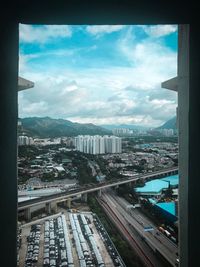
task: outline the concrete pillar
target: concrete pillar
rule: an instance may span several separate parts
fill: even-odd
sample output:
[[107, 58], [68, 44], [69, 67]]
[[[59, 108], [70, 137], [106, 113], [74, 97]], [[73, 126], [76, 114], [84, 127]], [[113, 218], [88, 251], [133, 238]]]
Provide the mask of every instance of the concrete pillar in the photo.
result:
[[[188, 180], [192, 181], [195, 177], [190, 177], [189, 172], [189, 25], [179, 25], [178, 32], [178, 110], [179, 142], [179, 233], [180, 265], [181, 267], [194, 266], [189, 264], [188, 257], [188, 217]], [[195, 232], [199, 232], [196, 229], [194, 228]], [[196, 210], [192, 216], [195, 216]], [[192, 205], [196, 206], [197, 202]]]
[[132, 182], [129, 182], [128, 184], [129, 188], [132, 188], [133, 186]]
[[82, 194], [82, 200], [83, 202], [87, 202], [87, 193], [83, 193], [85, 194]]
[[100, 197], [102, 196], [102, 190], [101, 189], [97, 191], [99, 192], [97, 193], [99, 198]]
[[31, 213], [30, 208], [26, 208], [24, 212], [24, 216], [27, 221], [30, 221], [31, 219]]
[[51, 203], [49, 202], [50, 203], [46, 203], [46, 212], [48, 215], [51, 214]]
[[66, 200], [67, 208], [70, 209], [71, 209], [71, 198], [69, 198]]
[[56, 214], [57, 210], [57, 202], [55, 201], [51, 203], [51, 213], [53, 210]]

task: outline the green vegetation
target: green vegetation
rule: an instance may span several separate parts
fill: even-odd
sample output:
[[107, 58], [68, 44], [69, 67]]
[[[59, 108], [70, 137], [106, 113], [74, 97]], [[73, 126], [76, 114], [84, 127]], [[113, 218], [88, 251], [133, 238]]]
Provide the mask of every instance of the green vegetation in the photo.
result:
[[169, 189], [168, 187], [164, 192], [165, 198], [172, 198], [173, 194], [173, 190], [169, 185]]
[[28, 160], [32, 160], [37, 156], [40, 154], [41, 154], [41, 150], [40, 150], [35, 146], [19, 146], [18, 149], [18, 155], [20, 158], [24, 157], [22, 158], [27, 158]]
[[93, 212], [97, 214], [102, 223], [109, 235], [117, 249], [127, 267], [142, 267], [144, 266], [140, 259], [139, 258], [132, 249], [127, 242], [123, 239], [118, 230], [112, 223], [108, 218], [101, 207], [98, 203], [94, 196], [90, 195], [88, 199], [88, 204], [90, 208]]
[[138, 202], [138, 196], [132, 185], [131, 186], [127, 184], [123, 184], [125, 185], [121, 185], [116, 189], [116, 193], [121, 197], [122, 197], [131, 204], [137, 204]]
[[138, 144], [141, 144], [155, 142], [168, 142], [177, 143], [178, 141], [178, 137], [174, 136], [170, 137], [161, 136], [157, 137], [159, 136], [155, 136], [143, 135], [145, 136], [129, 137], [123, 138], [123, 141], [128, 141], [128, 145], [131, 146]]
[[42, 138], [56, 137], [71, 136], [76, 136], [81, 134], [85, 135], [89, 134], [90, 135], [94, 135], [98, 134], [102, 135], [111, 134], [111, 131], [108, 130], [90, 123], [91, 124], [86, 124], [74, 123], [70, 121], [62, 119], [53, 119], [49, 117], [32, 117], [30, 118], [26, 118], [20, 119], [22, 123], [23, 127], [19, 132], [19, 133], [24, 132], [29, 136], [37, 137]]
[[107, 175], [108, 173], [107, 166], [106, 168], [107, 164], [107, 161], [100, 156], [95, 156], [97, 157], [94, 157], [95, 162], [98, 164], [101, 171], [104, 175]]
[[177, 129], [176, 122], [177, 119], [176, 116], [167, 121], [161, 126], [156, 129], [175, 129], [173, 130]]
[[96, 183], [96, 179], [92, 174], [91, 168], [88, 165], [88, 161], [84, 154], [80, 152], [76, 151], [77, 152], [66, 152], [66, 155], [71, 156], [72, 163], [77, 169], [77, 177], [80, 185], [86, 184], [89, 183]]
[[42, 175], [41, 180], [45, 182], [49, 182], [54, 181], [55, 178], [54, 173], [43, 173], [43, 177]]
[[164, 221], [162, 217], [161, 213], [159, 209], [155, 210], [155, 209], [149, 201], [143, 200], [141, 202], [141, 212], [145, 215], [151, 220], [158, 226], [159, 226], [159, 225], [164, 223]]
[[[75, 176], [78, 180], [80, 185], [91, 183], [96, 183], [96, 177], [92, 176], [92, 171], [88, 164], [88, 160], [86, 156], [82, 153], [77, 151], [67, 151], [69, 152], [58, 151], [61, 145], [50, 146], [41, 147], [31, 146], [19, 146], [18, 155], [20, 160], [18, 166], [19, 167], [18, 171], [18, 175], [19, 179], [18, 180], [19, 184], [23, 184], [31, 177], [30, 173], [33, 169], [29, 166], [38, 164], [45, 166], [43, 161], [48, 162], [48, 156], [44, 158], [44, 154], [48, 153], [50, 150], [54, 152], [53, 161], [58, 164], [61, 164], [62, 162], [67, 160], [67, 163], [62, 164], [67, 171], [59, 172], [56, 177], [55, 172], [47, 173], [40, 171], [41, 173], [40, 177], [42, 181], [50, 182], [56, 179], [74, 178], [73, 173], [75, 173]], [[40, 156], [40, 159], [35, 157]]]

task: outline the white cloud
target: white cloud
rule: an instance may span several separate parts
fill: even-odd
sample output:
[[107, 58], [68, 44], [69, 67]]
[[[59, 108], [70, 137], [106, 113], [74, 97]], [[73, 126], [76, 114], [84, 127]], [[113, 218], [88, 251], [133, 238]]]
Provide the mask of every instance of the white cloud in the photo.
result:
[[164, 121], [173, 116], [174, 116], [176, 107], [176, 93], [165, 90], [160, 88], [160, 83], [152, 84], [152, 88], [142, 87], [143, 81], [140, 83], [139, 79], [134, 73], [134, 69], [124, 68], [113, 68], [108, 70], [104, 69], [80, 70], [82, 71], [63, 70], [58, 73], [35, 73], [25, 72], [24, 77], [35, 82], [35, 87], [29, 90], [20, 92], [19, 95], [23, 95], [19, 101], [19, 113], [21, 117], [34, 116], [50, 116], [56, 118], [67, 118], [74, 121], [85, 122], [94, 122], [97, 124], [106, 123], [131, 123], [144, 124], [148, 126], [153, 123], [157, 127]]
[[87, 26], [86, 29], [90, 34], [100, 36], [98, 35], [110, 33], [122, 30], [125, 26], [123, 25], [95, 25], [93, 26]]
[[38, 113], [40, 113], [48, 111], [49, 107], [48, 109], [48, 103], [44, 101], [38, 101], [40, 102], [33, 103], [29, 103], [29, 105], [26, 105], [24, 108], [24, 112], [28, 113], [26, 114], [32, 114], [36, 109]]
[[[161, 88], [161, 82], [176, 76], [177, 60], [177, 54], [163, 45], [148, 37], [143, 41], [139, 43], [135, 40], [129, 28], [123, 39], [113, 45], [119, 55], [127, 60], [131, 66], [118, 66], [89, 68], [72, 68], [64, 66], [61, 68], [55, 65], [55, 69], [46, 67], [46, 69], [40, 70], [32, 70], [30, 59], [41, 55], [37, 54], [29, 55], [20, 55], [20, 67], [23, 77], [35, 82], [35, 87], [30, 90], [19, 92], [19, 115], [23, 117], [32, 116], [50, 116], [56, 118], [64, 118], [83, 123], [108, 124], [121, 123], [146, 125], [151, 127], [160, 125], [168, 119], [174, 116], [177, 104], [177, 97], [176, 93]], [[113, 26], [91, 26], [87, 26], [96, 28], [90, 28], [91, 34], [97, 35], [110, 32]], [[60, 55], [65, 55], [65, 51], [47, 51], [49, 58], [54, 52]], [[120, 30], [122, 26], [118, 25], [116, 30]], [[73, 58], [77, 60], [75, 52]], [[92, 49], [98, 49], [95, 45]], [[67, 53], [73, 53], [69, 49]]]
[[24, 75], [27, 79], [34, 81], [35, 85], [32, 89], [24, 91], [19, 92], [18, 96], [19, 100], [19, 116], [23, 117], [30, 116], [51, 116], [57, 118], [61, 118], [69, 115], [80, 113], [84, 108], [85, 103], [88, 96], [87, 97], [88, 92], [74, 81], [70, 81], [64, 76], [58, 76], [51, 73], [47, 74], [43, 73], [28, 73]]
[[53, 25], [35, 26], [23, 24], [20, 24], [19, 27], [19, 31], [20, 41], [23, 42], [32, 43], [30, 42], [44, 43], [50, 40], [50, 39], [54, 39], [59, 37], [66, 38], [70, 37], [72, 34], [72, 32], [69, 26], [65, 25]]
[[146, 115], [136, 115], [134, 116], [124, 116], [118, 117], [114, 116], [106, 117], [98, 118], [100, 117], [83, 117], [79, 116], [75, 117], [67, 117], [66, 119], [73, 121], [71, 122], [86, 123], [92, 123], [98, 125], [119, 124], [117, 125], [124, 124], [132, 124], [144, 126], [148, 127], [159, 126], [161, 125], [163, 121], [161, 120], [156, 120], [151, 117], [152, 116]]
[[119, 52], [123, 53], [124, 55], [130, 63], [132, 71], [132, 77], [134, 77], [134, 81], [131, 85], [135, 88], [139, 88], [149, 90], [155, 88], [158, 84], [160, 85], [163, 81], [176, 76], [177, 68], [177, 53], [164, 46], [149, 39], [145, 39], [142, 43], [136, 43], [130, 42], [129, 37], [126, 37], [119, 41], [118, 46]]
[[151, 37], [157, 37], [155, 38], [168, 35], [177, 31], [177, 25], [155, 25], [153, 26], [141, 26], [144, 30], [146, 33], [147, 34]]

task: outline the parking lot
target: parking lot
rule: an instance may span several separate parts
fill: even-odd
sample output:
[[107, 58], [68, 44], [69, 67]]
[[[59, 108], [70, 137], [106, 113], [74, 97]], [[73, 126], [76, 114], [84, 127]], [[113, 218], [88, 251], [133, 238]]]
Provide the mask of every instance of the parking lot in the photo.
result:
[[89, 212], [66, 212], [66, 211], [55, 215], [44, 218], [23, 226], [20, 233], [21, 238], [19, 252], [19, 267], [77, 267], [85, 267], [95, 267], [97, 266], [102, 267], [106, 266], [110, 267], [119, 266], [124, 266], [118, 254], [111, 241], [97, 217], [93, 214]]

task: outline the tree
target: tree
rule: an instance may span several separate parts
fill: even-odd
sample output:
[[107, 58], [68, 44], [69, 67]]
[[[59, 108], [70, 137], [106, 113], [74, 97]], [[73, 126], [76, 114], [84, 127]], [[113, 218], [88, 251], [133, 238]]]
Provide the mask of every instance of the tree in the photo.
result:
[[171, 198], [173, 195], [173, 191], [171, 187], [167, 188], [164, 192], [166, 198]]

